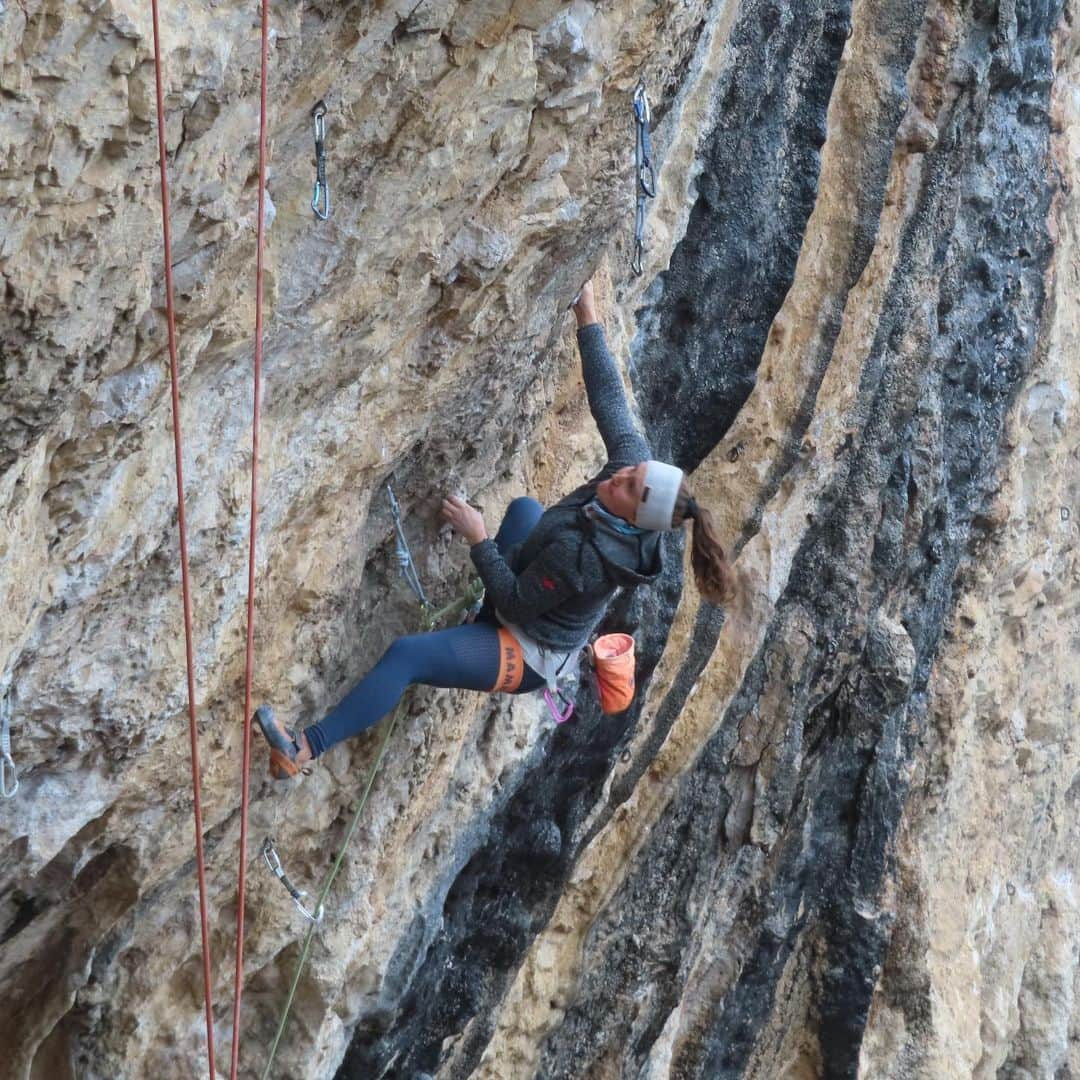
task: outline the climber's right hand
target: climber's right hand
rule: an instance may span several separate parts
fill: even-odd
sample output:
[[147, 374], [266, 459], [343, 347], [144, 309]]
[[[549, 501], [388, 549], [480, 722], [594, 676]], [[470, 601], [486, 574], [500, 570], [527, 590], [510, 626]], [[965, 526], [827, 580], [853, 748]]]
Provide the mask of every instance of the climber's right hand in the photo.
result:
[[599, 322], [596, 312], [593, 286], [590, 278], [583, 286], [572, 307], [579, 328]]

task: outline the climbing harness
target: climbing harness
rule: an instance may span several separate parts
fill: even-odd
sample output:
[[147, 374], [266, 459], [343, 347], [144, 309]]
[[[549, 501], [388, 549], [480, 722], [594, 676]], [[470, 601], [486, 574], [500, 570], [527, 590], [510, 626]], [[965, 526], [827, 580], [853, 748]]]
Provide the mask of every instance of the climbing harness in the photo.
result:
[[[625, 711], [632, 704], [636, 690], [634, 640], [629, 634], [615, 633], [601, 636], [581, 651], [588, 665], [591, 685], [604, 715], [613, 715]], [[564, 676], [560, 673], [560, 684], [545, 689], [543, 697], [555, 723], [559, 726], [571, 719], [575, 711], [573, 688], [577, 681], [577, 672], [571, 672]]]
[[6, 694], [0, 704], [0, 796], [6, 799], [13, 798], [17, 792], [19, 785], [16, 767], [11, 752], [10, 729], [10, 699]]
[[269, 0], [263, 0], [261, 7], [261, 57], [258, 203], [256, 254], [255, 329], [253, 384], [251, 486], [246, 622], [247, 626], [245, 658], [242, 776], [236, 930], [236, 946], [230, 1080], [237, 1080], [241, 1039], [241, 1005], [243, 985], [243, 961], [248, 812], [250, 797], [250, 769], [252, 730], [252, 689], [254, 662], [254, 631], [259, 442], [261, 410], [261, 375], [263, 344], [263, 289], [266, 219], [266, 204], [268, 121]]
[[204, 1000], [209, 1077], [216, 1077], [214, 1047], [207, 893], [204, 857], [200, 770], [197, 733], [192, 602], [187, 544], [179, 388], [179, 372], [174, 302], [169, 193], [166, 165], [167, 152], [165, 134], [164, 96], [161, 55], [158, 0], [152, 0], [156, 99], [166, 301], [179, 534], [186, 659], [190, 755], [193, 794], [195, 845], [201, 932]]
[[631, 264], [634, 274], [639, 276], [643, 274], [644, 237], [646, 201], [655, 197], [656, 191], [650, 136], [651, 111], [644, 80], [639, 80], [633, 96], [633, 110], [636, 129], [635, 161], [636, 169], [636, 203], [634, 253]]
[[292, 899], [296, 907], [307, 920], [316, 924], [322, 921], [324, 913], [323, 904], [319, 904], [314, 912], [308, 911], [303, 902], [308, 894], [294, 885], [285, 872], [271, 837], [267, 837], [264, 841], [262, 855], [267, 866], [283, 885]]
[[316, 164], [316, 176], [311, 203], [312, 210], [319, 219], [325, 221], [330, 217], [330, 196], [326, 172], [325, 131], [325, 117], [327, 110], [324, 100], [319, 100], [312, 110], [314, 129]]
[[387, 494], [392, 515], [396, 541], [396, 556], [402, 576], [416, 596], [423, 608], [430, 606], [415, 566], [403, 527], [400, 508], [391, 486], [387, 484]]

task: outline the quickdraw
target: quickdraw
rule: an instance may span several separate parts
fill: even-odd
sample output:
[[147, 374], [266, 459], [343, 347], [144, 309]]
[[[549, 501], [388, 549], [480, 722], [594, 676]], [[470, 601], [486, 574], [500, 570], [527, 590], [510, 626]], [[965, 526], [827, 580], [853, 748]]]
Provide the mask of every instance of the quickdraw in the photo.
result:
[[0, 796], [6, 799], [13, 798], [18, 790], [19, 784], [16, 767], [11, 752], [10, 729], [10, 700], [6, 695], [0, 705]]
[[314, 129], [316, 164], [316, 176], [311, 203], [312, 210], [319, 219], [325, 221], [330, 217], [330, 196], [326, 171], [325, 130], [325, 117], [327, 110], [324, 100], [319, 100], [312, 110]]
[[297, 888], [288, 877], [283, 868], [272, 838], [266, 837], [262, 849], [262, 856], [267, 866], [287, 890], [295, 906], [308, 921], [314, 924], [320, 923], [324, 915], [324, 905], [320, 902], [313, 913], [304, 906], [304, 901], [308, 895], [306, 891]]
[[636, 199], [634, 252], [631, 264], [634, 275], [643, 275], [644, 234], [647, 199], [655, 198], [656, 188], [650, 137], [651, 111], [644, 80], [639, 80], [633, 96], [633, 110], [636, 129], [635, 161], [636, 169], [635, 187]]
[[394, 525], [396, 541], [396, 557], [403, 577], [425, 610], [430, 606], [415, 566], [403, 528], [400, 507], [390, 485], [387, 483], [387, 493]]

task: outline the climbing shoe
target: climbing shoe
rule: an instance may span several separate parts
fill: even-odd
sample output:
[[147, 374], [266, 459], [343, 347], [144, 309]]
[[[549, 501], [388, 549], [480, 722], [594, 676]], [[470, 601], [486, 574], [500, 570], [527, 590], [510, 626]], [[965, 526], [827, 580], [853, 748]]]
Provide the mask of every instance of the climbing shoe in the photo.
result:
[[301, 770], [296, 760], [300, 750], [300, 745], [295, 733], [286, 728], [275, 719], [272, 708], [267, 705], [261, 705], [255, 711], [254, 718], [270, 748], [270, 772], [273, 779], [280, 780], [297, 775]]

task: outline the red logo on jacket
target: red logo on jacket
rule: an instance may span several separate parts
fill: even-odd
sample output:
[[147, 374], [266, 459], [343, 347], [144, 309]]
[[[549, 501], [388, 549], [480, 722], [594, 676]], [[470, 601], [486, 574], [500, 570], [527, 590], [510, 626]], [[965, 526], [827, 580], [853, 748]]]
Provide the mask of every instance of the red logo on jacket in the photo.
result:
[[541, 583], [543, 588], [550, 591], [556, 590], [558, 586], [555, 580], [549, 577], [543, 577]]

